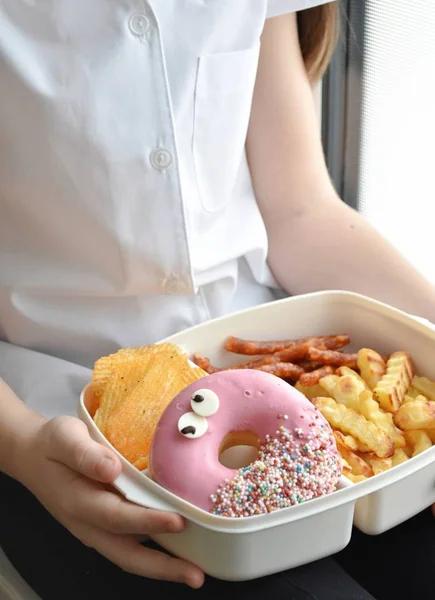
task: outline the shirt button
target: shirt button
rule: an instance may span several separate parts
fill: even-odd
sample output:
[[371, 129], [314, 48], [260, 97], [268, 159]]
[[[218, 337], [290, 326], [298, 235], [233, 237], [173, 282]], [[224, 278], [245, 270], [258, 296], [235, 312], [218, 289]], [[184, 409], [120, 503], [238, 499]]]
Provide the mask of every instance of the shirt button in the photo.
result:
[[187, 286], [183, 281], [179, 280], [174, 276], [170, 276], [165, 280], [164, 285], [164, 290], [167, 295], [182, 295], [187, 293]]
[[152, 152], [150, 157], [151, 163], [153, 167], [159, 170], [165, 170], [171, 165], [172, 161], [172, 155], [168, 150], [164, 149], [159, 149]]
[[129, 26], [131, 31], [134, 35], [141, 36], [145, 34], [148, 30], [150, 25], [149, 20], [145, 15], [141, 14], [137, 14], [132, 16], [131, 15], [129, 22]]

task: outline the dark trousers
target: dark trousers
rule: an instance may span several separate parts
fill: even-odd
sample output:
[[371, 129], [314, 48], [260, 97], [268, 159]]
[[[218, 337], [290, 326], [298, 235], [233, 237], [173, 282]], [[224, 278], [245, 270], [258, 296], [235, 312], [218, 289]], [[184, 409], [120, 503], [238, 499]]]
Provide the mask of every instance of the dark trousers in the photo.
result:
[[208, 578], [201, 590], [191, 590], [182, 585], [155, 581], [126, 574], [92, 550], [85, 547], [52, 518], [24, 487], [0, 473], [0, 545], [12, 563], [42, 600], [106, 600], [159, 598], [167, 593], [176, 600], [180, 598], [212, 599], [245, 598], [250, 600], [280, 598], [291, 600], [413, 600], [435, 600], [435, 521], [429, 510], [379, 537], [366, 536], [355, 529], [351, 542], [346, 549], [333, 557], [282, 573], [248, 582], [230, 583]]

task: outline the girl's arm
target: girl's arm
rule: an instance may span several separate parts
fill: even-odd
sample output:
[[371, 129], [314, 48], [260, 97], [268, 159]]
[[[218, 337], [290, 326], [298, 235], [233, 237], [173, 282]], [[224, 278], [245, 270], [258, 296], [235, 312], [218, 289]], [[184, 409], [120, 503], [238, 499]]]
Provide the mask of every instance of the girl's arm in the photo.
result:
[[311, 88], [300, 51], [295, 13], [267, 20], [263, 34], [259, 68], [254, 96], [247, 142], [247, 153], [258, 203], [264, 219], [269, 239], [269, 264], [277, 280], [291, 295], [326, 289], [343, 289], [368, 295], [407, 311], [427, 318], [435, 322], [435, 288], [387, 241], [360, 215], [341, 201], [334, 189], [329, 177], [323, 154], [319, 126]]
[[30, 490], [50, 513], [76, 537], [86, 545], [93, 548], [129, 573], [150, 578], [182, 582], [194, 588], [202, 587], [205, 575], [196, 567], [184, 561], [144, 547], [139, 542], [136, 536], [157, 533], [180, 532], [185, 526], [179, 515], [146, 509], [128, 501], [112, 491], [106, 484], [113, 482], [120, 473], [122, 466], [115, 454], [91, 439], [85, 424], [76, 418], [60, 417], [48, 421], [28, 408], [0, 377], [0, 470], [18, 480]]

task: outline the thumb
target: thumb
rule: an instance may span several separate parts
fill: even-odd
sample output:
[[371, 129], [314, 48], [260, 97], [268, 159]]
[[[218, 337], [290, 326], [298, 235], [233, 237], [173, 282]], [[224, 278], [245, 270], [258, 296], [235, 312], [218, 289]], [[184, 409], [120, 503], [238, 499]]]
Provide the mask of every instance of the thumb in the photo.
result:
[[45, 425], [48, 430], [48, 457], [65, 465], [91, 479], [106, 483], [112, 482], [120, 474], [122, 467], [121, 462], [114, 452], [91, 439], [86, 425], [78, 419], [70, 417], [57, 417]]

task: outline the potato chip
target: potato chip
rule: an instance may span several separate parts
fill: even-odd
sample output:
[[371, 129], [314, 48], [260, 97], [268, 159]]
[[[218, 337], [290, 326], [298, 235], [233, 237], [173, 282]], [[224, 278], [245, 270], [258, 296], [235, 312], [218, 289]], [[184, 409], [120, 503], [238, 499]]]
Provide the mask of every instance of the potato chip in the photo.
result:
[[333, 398], [315, 398], [313, 402], [328, 421], [333, 428], [338, 429], [344, 433], [351, 435], [363, 443], [380, 458], [385, 458], [393, 455], [395, 450], [393, 441], [389, 435], [380, 428], [352, 409], [347, 408], [345, 405], [337, 403]]
[[387, 369], [385, 373], [378, 382], [373, 390], [373, 394], [375, 399], [386, 412], [396, 412], [402, 403], [409, 386], [414, 375], [414, 367], [410, 355], [406, 352], [401, 351], [392, 353], [387, 363]]
[[146, 457], [142, 457], [137, 460], [133, 463], [136, 468], [140, 471], [146, 470], [148, 468], [149, 464], [149, 460], [148, 455]]
[[369, 348], [361, 348], [357, 354], [357, 365], [360, 371], [361, 376], [369, 388], [373, 390], [379, 382], [386, 372], [387, 366], [382, 357], [382, 356], [375, 351]]
[[[131, 348], [124, 348], [113, 354], [103, 357], [96, 361], [92, 375], [92, 391], [98, 397], [105, 395], [104, 401], [100, 399], [100, 405], [94, 419], [97, 425], [102, 428], [113, 410], [147, 373], [152, 362], [162, 357], [162, 361], [167, 357], [181, 357], [182, 363], [186, 362], [186, 356], [179, 346], [167, 343]], [[109, 394], [104, 394], [109, 383], [111, 384]]]
[[[171, 344], [156, 344], [128, 353], [123, 352], [119, 357], [108, 362], [110, 374], [106, 372], [100, 398], [100, 405], [94, 417], [95, 423], [108, 440], [127, 460], [141, 470], [146, 469], [148, 462], [148, 455], [155, 428], [162, 413], [175, 396], [188, 385], [206, 375], [202, 369], [191, 365], [187, 357], [178, 347]], [[98, 378], [99, 386], [102, 380]]]
[[118, 351], [107, 356], [100, 357], [95, 363], [92, 373], [92, 388], [95, 395], [99, 397], [102, 393], [105, 385], [113, 373], [128, 369], [131, 362], [136, 369], [136, 363], [142, 363], [145, 369], [151, 358], [155, 348], [159, 347], [159, 351], [172, 353], [185, 356], [183, 350], [177, 345], [170, 343], [162, 343], [153, 345], [134, 347], [136, 348], [121, 348]]
[[404, 431], [415, 430], [435, 430], [435, 402], [418, 400], [413, 400], [415, 401], [403, 404], [395, 414], [394, 417], [394, 421], [397, 427]]
[[95, 395], [95, 394], [92, 389], [86, 394], [86, 407], [89, 414], [93, 419], [100, 405], [100, 397]]

